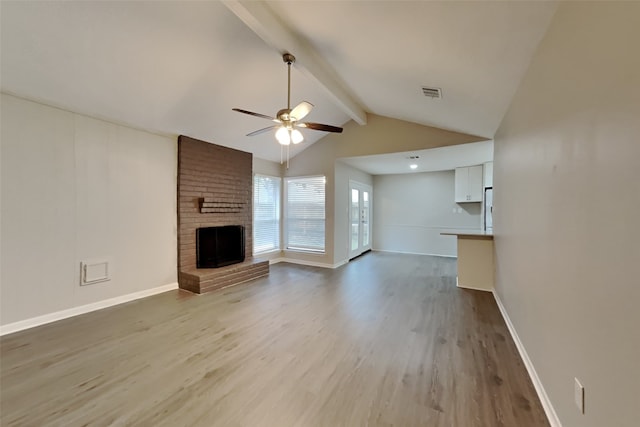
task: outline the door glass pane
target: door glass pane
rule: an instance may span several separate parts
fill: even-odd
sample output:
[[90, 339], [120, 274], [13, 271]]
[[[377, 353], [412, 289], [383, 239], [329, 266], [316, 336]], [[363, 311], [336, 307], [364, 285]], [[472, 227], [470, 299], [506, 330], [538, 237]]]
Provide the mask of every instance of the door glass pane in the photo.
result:
[[370, 211], [369, 191], [363, 191], [363, 199], [362, 214], [361, 212], [362, 218], [362, 243], [363, 247], [369, 246], [370, 217], [369, 215]]
[[350, 210], [351, 214], [351, 250], [356, 250], [359, 246], [359, 218], [360, 214], [359, 203], [359, 190], [355, 189], [351, 189], [351, 206]]

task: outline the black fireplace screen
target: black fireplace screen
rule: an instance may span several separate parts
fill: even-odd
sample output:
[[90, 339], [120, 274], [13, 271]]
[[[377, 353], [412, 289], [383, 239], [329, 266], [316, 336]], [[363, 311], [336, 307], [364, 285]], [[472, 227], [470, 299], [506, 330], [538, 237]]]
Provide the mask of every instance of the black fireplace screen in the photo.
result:
[[244, 226], [238, 225], [225, 226], [200, 228], [196, 229], [196, 242], [197, 268], [215, 268], [242, 262], [245, 260], [245, 245]]

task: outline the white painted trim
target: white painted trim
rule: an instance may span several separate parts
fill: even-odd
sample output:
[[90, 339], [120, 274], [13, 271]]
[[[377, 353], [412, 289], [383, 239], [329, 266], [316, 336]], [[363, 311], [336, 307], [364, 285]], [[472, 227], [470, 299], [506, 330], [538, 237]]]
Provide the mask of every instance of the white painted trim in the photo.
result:
[[481, 291], [492, 292], [493, 294], [494, 290], [493, 289], [489, 289], [476, 287], [463, 285], [460, 284], [458, 276], [456, 276], [456, 285], [458, 288], [476, 290]]
[[489, 292], [493, 292], [493, 289], [488, 289], [479, 287], [469, 286], [464, 285], [457, 282], [456, 284], [458, 288], [465, 289], [475, 290], [480, 291]]
[[279, 257], [281, 258], [276, 258], [269, 260], [270, 264], [274, 264], [282, 262], [285, 262], [294, 264], [310, 266], [317, 267], [334, 269], [339, 267], [348, 263], [348, 260], [344, 260], [334, 264], [329, 264], [310, 261], [283, 257]]
[[[346, 236], [350, 236], [346, 240], [348, 256], [349, 260], [355, 258], [372, 249], [373, 231], [373, 208], [374, 204], [373, 199], [373, 189], [372, 185], [366, 184], [353, 179], [349, 179], [347, 195], [347, 218], [345, 230]], [[359, 247], [352, 251], [351, 244], [351, 230], [352, 224], [351, 220], [352, 216], [352, 192], [355, 188], [359, 193], [359, 202], [358, 209], [361, 210], [360, 202], [364, 203], [362, 194], [366, 191], [369, 195], [369, 214], [368, 229], [369, 243], [366, 245], [361, 247], [364, 228], [362, 225], [363, 224], [359, 219], [358, 243]], [[358, 218], [360, 218], [360, 212], [358, 212]]]
[[349, 259], [345, 259], [337, 263], [334, 263], [332, 267], [333, 269], [338, 268], [349, 263]]
[[550, 424], [553, 427], [563, 427], [546, 392], [521, 340], [518, 335], [513, 324], [510, 319], [506, 310], [498, 295], [494, 290], [492, 293], [504, 320], [526, 368], [534, 386]]
[[371, 250], [377, 252], [394, 253], [403, 254], [418, 255], [422, 255], [433, 256], [449, 258], [457, 258], [457, 255], [431, 254], [433, 253], [419, 253], [415, 252], [397, 251], [387, 250], [377, 249], [375, 248]]
[[63, 310], [0, 326], [0, 336], [20, 331], [86, 313], [117, 305], [139, 299], [172, 290], [178, 289], [178, 282], [173, 283], [120, 296], [92, 303]]
[[272, 249], [267, 251], [259, 252], [253, 252], [252, 254], [253, 258], [259, 259], [267, 257], [273, 254], [279, 253], [283, 251], [279, 248], [277, 249]]

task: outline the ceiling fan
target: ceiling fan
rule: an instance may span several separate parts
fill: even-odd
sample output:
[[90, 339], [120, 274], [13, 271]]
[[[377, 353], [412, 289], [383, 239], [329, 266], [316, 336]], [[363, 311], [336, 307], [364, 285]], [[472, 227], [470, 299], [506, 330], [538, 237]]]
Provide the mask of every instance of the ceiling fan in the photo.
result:
[[311, 103], [304, 101], [300, 103], [291, 110], [290, 103], [291, 81], [291, 64], [295, 62], [295, 58], [292, 54], [286, 53], [283, 56], [283, 61], [287, 64], [288, 70], [288, 81], [287, 108], [279, 110], [274, 117], [237, 108], [231, 109], [234, 111], [270, 120], [278, 124], [251, 132], [246, 136], [254, 136], [277, 128], [276, 138], [281, 145], [288, 146], [292, 143], [297, 144], [303, 141], [304, 138], [302, 134], [297, 128], [304, 128], [329, 132], [340, 133], [344, 130], [340, 127], [323, 124], [310, 122], [301, 122], [302, 119], [307, 116], [313, 107]]

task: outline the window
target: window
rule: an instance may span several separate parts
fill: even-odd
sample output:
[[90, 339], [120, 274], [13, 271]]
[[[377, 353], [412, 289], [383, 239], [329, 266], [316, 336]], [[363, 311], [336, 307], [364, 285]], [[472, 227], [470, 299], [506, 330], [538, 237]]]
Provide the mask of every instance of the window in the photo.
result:
[[254, 211], [253, 226], [253, 253], [256, 254], [280, 249], [280, 194], [281, 178], [259, 175], [254, 175], [254, 200], [253, 207]]
[[324, 176], [293, 178], [286, 179], [286, 249], [301, 250], [316, 252], [324, 252], [325, 248], [325, 184], [326, 180]]

